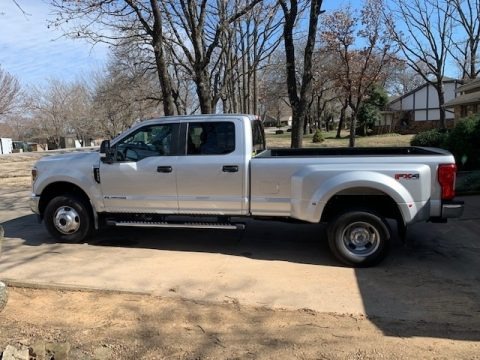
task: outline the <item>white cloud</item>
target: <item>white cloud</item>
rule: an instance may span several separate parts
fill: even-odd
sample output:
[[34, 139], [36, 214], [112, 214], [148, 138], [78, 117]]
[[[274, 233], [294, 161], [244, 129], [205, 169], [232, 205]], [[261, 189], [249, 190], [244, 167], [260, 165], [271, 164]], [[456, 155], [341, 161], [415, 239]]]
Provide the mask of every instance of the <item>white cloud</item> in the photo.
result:
[[26, 16], [16, 7], [13, 1], [2, 0], [0, 20], [0, 65], [9, 72], [15, 75], [26, 85], [36, 85], [44, 83], [46, 79], [55, 77], [67, 80], [72, 80], [104, 65], [108, 52], [108, 47], [100, 44], [93, 47], [85, 41], [69, 39], [61, 37], [62, 33], [56, 29], [47, 29], [47, 20], [49, 16], [49, 5], [39, 0], [20, 0], [21, 7], [30, 15]]

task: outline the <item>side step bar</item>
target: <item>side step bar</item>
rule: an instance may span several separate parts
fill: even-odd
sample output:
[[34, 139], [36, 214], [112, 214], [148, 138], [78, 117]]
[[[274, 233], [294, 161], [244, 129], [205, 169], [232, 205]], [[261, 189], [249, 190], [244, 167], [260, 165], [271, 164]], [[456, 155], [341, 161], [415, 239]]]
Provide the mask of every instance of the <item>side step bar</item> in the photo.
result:
[[111, 226], [122, 227], [131, 227], [154, 228], [179, 228], [202, 229], [212, 229], [235, 230], [245, 230], [245, 224], [241, 223], [225, 223], [203, 222], [184, 222], [186, 223], [178, 222], [147, 222], [127, 221], [123, 221], [107, 220], [107, 225]]

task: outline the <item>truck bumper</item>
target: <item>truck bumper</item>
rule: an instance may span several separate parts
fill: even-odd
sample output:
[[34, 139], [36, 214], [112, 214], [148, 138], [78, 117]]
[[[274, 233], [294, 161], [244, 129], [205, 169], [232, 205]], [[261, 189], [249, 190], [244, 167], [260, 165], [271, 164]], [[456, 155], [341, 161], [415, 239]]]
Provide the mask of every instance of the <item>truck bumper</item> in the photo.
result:
[[40, 196], [35, 195], [37, 194], [32, 194], [30, 198], [30, 207], [32, 211], [33, 212], [38, 215], [40, 215], [39, 206]]
[[457, 218], [462, 216], [464, 209], [464, 201], [455, 201], [446, 201], [442, 202], [441, 216], [435, 217], [430, 218], [430, 221], [434, 223], [446, 223], [449, 218]]
[[449, 202], [444, 202], [442, 205], [442, 215], [441, 217], [445, 219], [452, 218], [457, 218], [462, 216], [464, 209], [464, 202], [462, 201], [447, 201]]

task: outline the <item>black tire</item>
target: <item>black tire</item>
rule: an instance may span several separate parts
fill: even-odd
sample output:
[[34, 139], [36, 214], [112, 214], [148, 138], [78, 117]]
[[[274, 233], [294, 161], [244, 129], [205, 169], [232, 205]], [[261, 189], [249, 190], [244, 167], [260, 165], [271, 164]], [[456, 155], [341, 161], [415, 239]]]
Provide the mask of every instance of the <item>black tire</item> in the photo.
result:
[[327, 228], [329, 246], [335, 257], [345, 264], [354, 267], [367, 267], [375, 265], [382, 261], [387, 254], [390, 246], [390, 230], [388, 225], [383, 219], [373, 213], [366, 211], [350, 211], [342, 214], [332, 221]]
[[53, 198], [46, 207], [44, 215], [44, 219], [46, 227], [49, 232], [57, 241], [74, 243], [83, 241], [89, 237], [93, 231], [92, 220], [89, 208], [83, 200], [73, 195], [66, 194]]

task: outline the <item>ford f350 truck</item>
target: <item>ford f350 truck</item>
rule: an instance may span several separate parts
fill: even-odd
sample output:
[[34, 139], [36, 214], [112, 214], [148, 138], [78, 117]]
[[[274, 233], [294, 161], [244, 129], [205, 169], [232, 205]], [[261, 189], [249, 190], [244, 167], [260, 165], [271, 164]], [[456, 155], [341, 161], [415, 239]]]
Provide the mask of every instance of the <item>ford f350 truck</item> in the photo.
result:
[[[41, 158], [32, 169], [33, 189], [30, 207], [45, 223], [50, 234], [57, 240], [79, 242], [91, 237], [94, 230], [105, 225], [120, 227], [172, 227], [234, 229], [242, 228], [241, 218], [293, 221], [316, 224], [326, 222], [329, 247], [338, 259], [351, 266], [372, 266], [386, 256], [393, 228], [404, 234], [408, 225], [422, 221], [444, 222], [449, 218], [460, 217], [463, 211], [463, 202], [454, 201], [456, 169], [454, 157], [448, 152], [440, 149], [413, 147], [383, 148], [346, 148], [266, 149], [262, 123], [255, 117], [247, 115], [196, 115], [163, 118], [141, 122], [111, 141], [105, 140], [97, 152], [76, 153]], [[391, 227], [388, 219], [396, 220], [397, 226]]]

